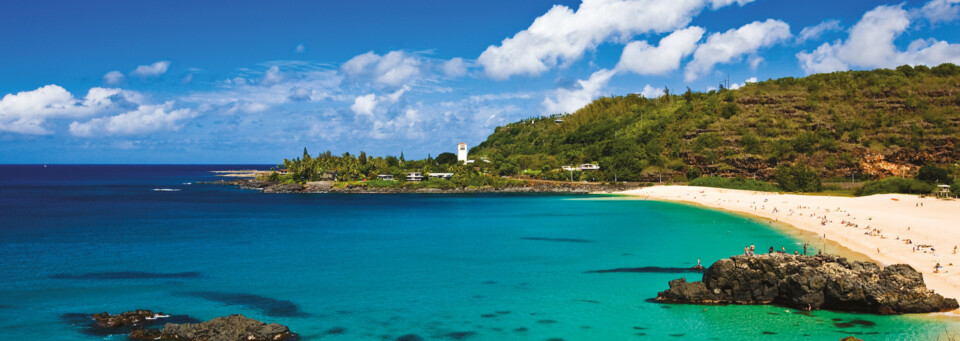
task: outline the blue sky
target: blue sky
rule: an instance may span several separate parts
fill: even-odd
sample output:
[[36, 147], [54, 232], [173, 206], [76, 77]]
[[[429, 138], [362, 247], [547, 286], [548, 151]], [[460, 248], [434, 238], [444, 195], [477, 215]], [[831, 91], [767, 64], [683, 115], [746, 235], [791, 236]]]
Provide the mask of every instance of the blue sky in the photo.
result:
[[573, 111], [597, 97], [637, 93], [656, 98], [663, 89], [707, 91], [728, 77], [735, 88], [749, 81], [842, 70], [960, 62], [959, 0], [902, 1], [664, 0], [506, 1], [360, 1], [245, 1], [40, 1], [4, 3], [0, 18], [0, 163], [276, 163], [303, 150], [398, 155], [401, 151], [409, 158], [454, 151], [457, 141], [476, 145], [499, 125], [530, 117]]

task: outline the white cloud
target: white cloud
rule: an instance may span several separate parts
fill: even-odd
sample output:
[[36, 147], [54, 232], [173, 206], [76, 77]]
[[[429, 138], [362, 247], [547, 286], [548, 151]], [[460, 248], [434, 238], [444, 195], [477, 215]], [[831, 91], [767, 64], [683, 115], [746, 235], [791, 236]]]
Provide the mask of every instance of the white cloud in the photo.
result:
[[816, 25], [812, 26], [804, 27], [796, 38], [797, 43], [802, 43], [811, 40], [819, 39], [823, 34], [828, 32], [839, 31], [843, 29], [839, 20], [832, 19], [830, 20], [826, 20]]
[[576, 11], [558, 4], [537, 19], [525, 30], [518, 32], [512, 37], [504, 39], [499, 46], [491, 45], [479, 57], [477, 61], [489, 77], [496, 79], [505, 79], [515, 75], [537, 75], [561, 63], [569, 64], [581, 58], [586, 50], [595, 48], [602, 42], [614, 40], [624, 41], [635, 35], [649, 32], [664, 33], [684, 27], [708, 4], [715, 9], [734, 3], [743, 5], [751, 1], [721, 0], [584, 0]]
[[279, 83], [283, 80], [283, 75], [280, 71], [278, 65], [273, 65], [266, 71], [262, 80], [261, 83], [265, 85], [271, 85]]
[[467, 71], [466, 64], [462, 58], [457, 57], [443, 62], [442, 67], [444, 74], [450, 77], [457, 77], [465, 75]]
[[762, 63], [766, 60], [762, 57], [757, 55], [751, 55], [748, 59], [748, 63], [750, 66], [751, 70], [756, 71], [761, 63]]
[[556, 113], [572, 113], [589, 103], [601, 94], [602, 90], [617, 71], [607, 69], [603, 69], [593, 73], [587, 80], [578, 80], [578, 89], [557, 89], [554, 94], [555, 99], [545, 98], [543, 102], [543, 106], [547, 113], [551, 114]]
[[290, 94], [288, 97], [289, 100], [294, 101], [307, 101], [311, 100], [311, 98], [313, 91], [309, 89], [297, 86], [290, 88]]
[[376, 54], [371, 51], [354, 57], [343, 64], [340, 69], [347, 75], [354, 77], [370, 77], [376, 83], [394, 87], [398, 87], [408, 83], [421, 75], [421, 61], [415, 56], [402, 51], [392, 51], [382, 56]]
[[655, 88], [648, 84], [647, 85], [646, 84], [641, 92], [641, 95], [646, 98], [651, 99], [657, 98], [665, 94], [664, 89], [659, 88]]
[[296, 46], [295, 51], [297, 53], [304, 53], [305, 51], [305, 46], [302, 44], [300, 44]]
[[359, 96], [355, 99], [353, 104], [350, 107], [351, 110], [358, 115], [373, 116], [376, 108], [377, 102], [377, 96], [374, 94], [366, 94], [368, 95]]
[[764, 22], [756, 21], [736, 29], [731, 29], [723, 33], [715, 33], [710, 35], [705, 43], [698, 47], [691, 62], [687, 64], [685, 71], [685, 80], [690, 81], [695, 80], [702, 75], [710, 72], [716, 64], [734, 62], [744, 55], [754, 53], [761, 48], [773, 45], [792, 37], [788, 23], [779, 20], [769, 19]]
[[103, 82], [107, 84], [114, 85], [123, 82], [125, 75], [119, 71], [110, 71], [103, 76]]
[[400, 137], [408, 139], [422, 139], [426, 137], [422, 129], [419, 129], [419, 126], [422, 121], [419, 111], [412, 108], [407, 108], [403, 113], [389, 119], [375, 120], [373, 126], [369, 134], [369, 136], [375, 139], [384, 139], [396, 137]]
[[751, 77], [746, 80], [745, 79], [745, 84], [755, 83], [759, 82], [758, 81], [757, 77]]
[[183, 84], [188, 84], [192, 82], [194, 77], [195, 76], [191, 73], [190, 73], [185, 76], [184, 77], [181, 82]]
[[929, 39], [917, 39], [910, 43], [905, 51], [901, 51], [896, 46], [894, 41], [910, 27], [910, 14], [899, 6], [879, 6], [865, 14], [857, 24], [852, 27], [846, 40], [823, 44], [811, 52], [802, 51], [796, 55], [804, 71], [809, 74], [847, 70], [853, 67], [875, 68], [880, 67], [893, 67], [905, 64], [915, 65], [921, 64], [934, 66], [944, 62], [960, 63], [960, 45]]
[[735, 3], [739, 5], [739, 6], [743, 6], [754, 1], [755, 0], [710, 0], [711, 8], [714, 9], [718, 9]]
[[131, 91], [97, 87], [91, 88], [83, 99], [76, 98], [65, 89], [57, 85], [48, 85], [32, 91], [26, 91], [15, 94], [7, 94], [0, 101], [0, 131], [28, 134], [46, 134], [50, 133], [44, 126], [47, 119], [62, 118], [73, 118], [89, 116], [134, 107], [143, 100], [141, 94]]
[[149, 77], [158, 76], [166, 72], [170, 64], [170, 61], [159, 61], [149, 65], [141, 65], [136, 68], [132, 73], [132, 74], [143, 77]]
[[195, 117], [196, 113], [189, 109], [173, 109], [174, 102], [170, 101], [160, 105], [141, 105], [138, 109], [114, 116], [95, 118], [83, 123], [77, 122], [72, 122], [69, 127], [70, 133], [76, 136], [85, 137], [108, 135], [132, 135], [164, 130], [178, 130], [180, 121]]
[[957, 19], [960, 14], [960, 0], [931, 0], [920, 9], [919, 11], [921, 15], [929, 20], [933, 24], [944, 22], [950, 22]]
[[692, 53], [705, 32], [703, 28], [695, 26], [676, 31], [661, 39], [657, 47], [651, 46], [645, 41], [637, 41], [629, 43], [623, 50], [620, 60], [616, 68], [619, 71], [629, 71], [643, 75], [662, 75], [675, 70], [679, 68], [681, 60]]

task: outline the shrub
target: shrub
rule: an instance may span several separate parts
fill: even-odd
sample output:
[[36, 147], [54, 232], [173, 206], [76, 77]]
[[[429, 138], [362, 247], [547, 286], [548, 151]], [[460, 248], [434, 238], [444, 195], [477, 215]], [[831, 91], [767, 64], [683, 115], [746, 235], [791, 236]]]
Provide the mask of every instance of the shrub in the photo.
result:
[[784, 165], [778, 166], [775, 173], [775, 177], [779, 187], [786, 191], [795, 192], [818, 192], [822, 190], [822, 184], [820, 179], [818, 173], [814, 170], [801, 163], [797, 163], [791, 166]]
[[930, 183], [950, 184], [953, 180], [949, 175], [947, 170], [933, 165], [925, 165], [920, 169], [916, 179]]
[[889, 193], [921, 194], [925, 194], [933, 192], [935, 186], [931, 184], [915, 179], [911, 179], [896, 177], [889, 177], [884, 179], [876, 181], [869, 181], [856, 191], [855, 195], [860, 196]]
[[707, 177], [700, 177], [691, 181], [688, 185], [696, 186], [722, 188], [760, 191], [775, 192], [779, 190], [774, 184], [767, 182], [758, 180], [739, 178]]

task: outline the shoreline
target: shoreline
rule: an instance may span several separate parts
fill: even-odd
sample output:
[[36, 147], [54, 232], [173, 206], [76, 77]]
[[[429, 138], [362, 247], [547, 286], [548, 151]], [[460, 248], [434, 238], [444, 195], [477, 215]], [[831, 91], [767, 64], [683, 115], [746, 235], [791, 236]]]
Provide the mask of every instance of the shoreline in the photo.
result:
[[[952, 253], [952, 243], [960, 243], [960, 202], [898, 194], [887, 194], [856, 198], [802, 195], [690, 186], [655, 186], [617, 192], [615, 194], [633, 198], [680, 203], [737, 214], [781, 230], [800, 231], [802, 241], [823, 236], [840, 250], [850, 250], [842, 253], [846, 257], [869, 260], [882, 265], [901, 263], [909, 264], [923, 274], [926, 286], [946, 297], [960, 298], [960, 255]], [[937, 244], [938, 252], [912, 252], [912, 246], [917, 245]], [[932, 273], [935, 262], [941, 262], [941, 273]], [[904, 239], [912, 239], [913, 245], [905, 243]], [[913, 216], [922, 212], [923, 218]], [[956, 316], [956, 311], [945, 314]], [[840, 223], [851, 222], [853, 226]]]
[[384, 187], [368, 187], [364, 185], [352, 185], [340, 186], [334, 181], [318, 181], [308, 182], [304, 185], [298, 184], [286, 184], [243, 177], [238, 177], [231, 180], [222, 180], [206, 183], [235, 186], [240, 189], [255, 190], [264, 193], [298, 193], [307, 194], [330, 193], [355, 194], [459, 194], [482, 193], [542, 193], [575, 194], [605, 193], [609, 194], [630, 189], [635, 187], [617, 183], [579, 183], [559, 182], [525, 181], [521, 185], [500, 186], [466, 187], [433, 188], [410, 186]]

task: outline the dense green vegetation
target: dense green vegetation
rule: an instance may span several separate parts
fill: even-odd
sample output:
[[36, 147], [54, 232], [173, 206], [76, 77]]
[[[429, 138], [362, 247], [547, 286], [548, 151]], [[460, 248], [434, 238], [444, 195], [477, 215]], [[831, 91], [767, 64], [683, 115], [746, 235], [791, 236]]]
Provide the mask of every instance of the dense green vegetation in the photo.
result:
[[[527, 119], [497, 128], [488, 139], [471, 150], [471, 157], [484, 156], [491, 160], [490, 173], [497, 175], [517, 175], [558, 180], [570, 178], [571, 174], [558, 170], [561, 166], [596, 162], [601, 170], [574, 173], [573, 180], [687, 181], [702, 175], [774, 180], [789, 190], [809, 191], [821, 188], [813, 178], [838, 178], [877, 179], [892, 175], [913, 176], [919, 167], [926, 164], [946, 166], [950, 177], [960, 172], [960, 167], [952, 165], [960, 155], [960, 68], [950, 63], [931, 68], [923, 66], [818, 74], [803, 78], [784, 78], [749, 84], [737, 90], [722, 89], [703, 93], [689, 91], [649, 100], [638, 94], [598, 99], [574, 113]], [[778, 166], [791, 166], [802, 163], [814, 173], [786, 175], [790, 172], [780, 172]]]
[[902, 178], [898, 177], [889, 177], [884, 179], [865, 183], [862, 187], [857, 190], [856, 195], [860, 196], [877, 194], [892, 193], [917, 194], [929, 194], [936, 188], [932, 184], [915, 179]]
[[[430, 188], [444, 189], [487, 186], [502, 187], [522, 184], [521, 181], [511, 180], [481, 172], [480, 168], [458, 163], [453, 153], [442, 153], [435, 159], [431, 157], [421, 160], [405, 160], [404, 156], [369, 157], [362, 151], [356, 157], [348, 153], [337, 156], [328, 151], [312, 157], [305, 147], [302, 156], [291, 160], [286, 158], [275, 170], [286, 170], [286, 175], [276, 171], [270, 174], [266, 179], [286, 183], [305, 183], [310, 181], [331, 180], [337, 181], [339, 186], [360, 186], [372, 188], [405, 188], [409, 189]], [[436, 179], [430, 178], [423, 181], [413, 182], [404, 181], [408, 172], [420, 172], [425, 176], [431, 173], [454, 173], [450, 179]], [[380, 174], [394, 176], [395, 181], [377, 179]]]
[[694, 186], [712, 187], [734, 189], [760, 191], [775, 192], [781, 190], [774, 184], [759, 180], [739, 178], [709, 177], [701, 177], [690, 181], [689, 185]]

